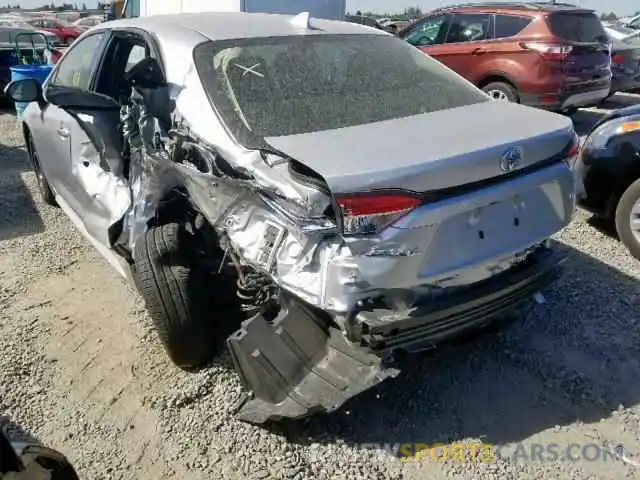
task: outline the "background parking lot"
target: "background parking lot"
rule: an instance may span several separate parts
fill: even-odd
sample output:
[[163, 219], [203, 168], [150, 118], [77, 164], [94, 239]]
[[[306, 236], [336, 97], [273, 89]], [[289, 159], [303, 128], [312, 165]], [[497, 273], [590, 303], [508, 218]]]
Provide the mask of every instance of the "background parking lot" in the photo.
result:
[[[84, 478], [167, 478], [186, 479], [237, 478], [339, 479], [550, 478], [640, 478], [640, 469], [625, 461], [511, 462], [505, 457], [494, 462], [435, 462], [426, 457], [419, 462], [406, 462], [361, 446], [413, 442], [422, 444], [476, 442], [568, 445], [573, 444], [622, 445], [629, 456], [640, 451], [640, 360], [640, 266], [606, 230], [585, 221], [588, 216], [580, 211], [573, 223], [554, 239], [571, 254], [564, 277], [546, 294], [546, 303], [533, 310], [524, 307], [517, 322], [476, 342], [413, 358], [400, 376], [350, 401], [340, 412], [266, 430], [234, 421], [233, 408], [241, 388], [225, 357], [203, 373], [188, 375], [171, 366], [152, 332], [140, 298], [84, 240], [60, 210], [42, 206], [36, 193], [35, 178], [29, 167], [18, 122], [10, 112], [0, 114], [0, 414], [15, 436], [30, 436], [66, 453]], [[617, 95], [602, 109], [582, 110], [575, 115], [576, 128], [583, 134], [609, 109], [640, 102], [640, 96]]]

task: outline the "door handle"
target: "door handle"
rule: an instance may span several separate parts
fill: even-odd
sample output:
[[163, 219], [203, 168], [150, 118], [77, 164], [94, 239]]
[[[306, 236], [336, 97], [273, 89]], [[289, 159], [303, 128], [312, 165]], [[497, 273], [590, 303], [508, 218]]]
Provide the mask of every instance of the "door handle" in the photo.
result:
[[476, 47], [478, 48], [473, 49], [471, 53], [473, 54], [471, 55], [478, 55], [483, 54], [487, 52], [487, 50], [481, 47]]
[[57, 132], [60, 137], [64, 139], [68, 138], [70, 136], [70, 132], [67, 128], [63, 127], [61, 127], [57, 129]]

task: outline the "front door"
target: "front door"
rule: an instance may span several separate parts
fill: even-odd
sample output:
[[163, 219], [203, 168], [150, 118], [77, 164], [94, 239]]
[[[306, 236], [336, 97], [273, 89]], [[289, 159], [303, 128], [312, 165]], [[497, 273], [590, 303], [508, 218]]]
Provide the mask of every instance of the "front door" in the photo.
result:
[[451, 18], [450, 26], [444, 42], [441, 46], [433, 47], [437, 52], [428, 51], [444, 64], [462, 76], [471, 81], [475, 81], [477, 76], [478, 68], [491, 56], [493, 36], [492, 31], [493, 16], [489, 14], [454, 14]]
[[401, 37], [410, 44], [439, 60], [439, 46], [443, 44], [445, 40], [449, 26], [450, 15], [446, 14], [437, 14], [435, 15], [427, 16], [410, 26], [401, 33]]

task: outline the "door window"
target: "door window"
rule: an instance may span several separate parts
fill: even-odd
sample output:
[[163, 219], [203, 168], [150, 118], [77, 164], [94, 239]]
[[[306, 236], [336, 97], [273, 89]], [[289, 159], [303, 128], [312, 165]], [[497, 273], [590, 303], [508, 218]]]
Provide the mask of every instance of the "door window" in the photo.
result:
[[125, 69], [125, 73], [129, 71], [132, 67], [148, 56], [147, 48], [145, 46], [138, 44], [134, 44], [131, 48], [127, 61]]
[[83, 90], [89, 90], [92, 75], [96, 62], [100, 57], [99, 53], [101, 45], [105, 37], [105, 33], [98, 33], [88, 37], [77, 43], [73, 47], [57, 65], [55, 74], [51, 81], [51, 85], [76, 88]]
[[451, 23], [446, 39], [446, 43], [455, 43], [477, 41], [485, 40], [491, 38], [490, 32], [491, 16], [483, 14], [454, 14]]
[[448, 15], [437, 15], [428, 17], [418, 22], [405, 33], [404, 38], [410, 44], [418, 47], [439, 44], [443, 43], [443, 40], [446, 33]]
[[530, 18], [512, 15], [505, 15], [499, 14], [495, 16], [495, 38], [507, 38], [518, 34], [533, 20]]

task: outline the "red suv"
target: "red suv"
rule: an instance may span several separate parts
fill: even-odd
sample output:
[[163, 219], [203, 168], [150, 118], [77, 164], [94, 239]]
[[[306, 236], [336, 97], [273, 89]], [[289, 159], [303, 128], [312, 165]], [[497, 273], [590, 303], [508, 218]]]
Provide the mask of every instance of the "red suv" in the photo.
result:
[[534, 3], [487, 3], [483, 4], [466, 4], [443, 8], [431, 12], [402, 31], [399, 36], [449, 67], [485, 91], [495, 99], [512, 101], [557, 111], [571, 111], [577, 108], [597, 104], [608, 97], [611, 85], [610, 41], [599, 19], [593, 11], [566, 4]]

